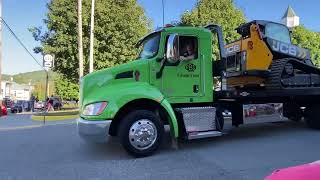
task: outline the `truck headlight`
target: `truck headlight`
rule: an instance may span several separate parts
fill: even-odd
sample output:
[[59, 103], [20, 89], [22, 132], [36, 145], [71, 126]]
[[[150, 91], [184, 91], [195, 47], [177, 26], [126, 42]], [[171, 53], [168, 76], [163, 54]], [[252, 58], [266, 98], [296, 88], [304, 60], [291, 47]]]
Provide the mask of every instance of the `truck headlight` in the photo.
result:
[[84, 109], [82, 114], [88, 116], [94, 116], [99, 115], [103, 112], [107, 105], [107, 102], [96, 102], [98, 103], [94, 103], [86, 105]]

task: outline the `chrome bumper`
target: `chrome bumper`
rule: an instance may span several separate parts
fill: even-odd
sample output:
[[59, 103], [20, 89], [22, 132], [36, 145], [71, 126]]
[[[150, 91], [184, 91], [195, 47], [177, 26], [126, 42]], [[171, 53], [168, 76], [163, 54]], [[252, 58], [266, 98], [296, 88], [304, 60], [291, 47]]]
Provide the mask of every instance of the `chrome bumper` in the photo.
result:
[[91, 121], [80, 118], [77, 121], [77, 127], [79, 135], [85, 140], [93, 142], [106, 142], [108, 138], [109, 134], [109, 129], [112, 121], [111, 120], [95, 121]]

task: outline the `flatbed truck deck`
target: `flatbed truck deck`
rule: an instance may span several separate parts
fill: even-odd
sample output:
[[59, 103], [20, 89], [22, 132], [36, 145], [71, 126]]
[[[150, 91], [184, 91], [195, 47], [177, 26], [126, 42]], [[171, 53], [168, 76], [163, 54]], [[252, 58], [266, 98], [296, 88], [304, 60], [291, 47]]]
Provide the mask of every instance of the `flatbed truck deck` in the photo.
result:
[[294, 101], [298, 103], [305, 104], [310, 104], [319, 102], [320, 98], [320, 88], [302, 88], [300, 89], [291, 89], [283, 91], [284, 90], [272, 90], [250, 89], [241, 89], [229, 90], [215, 91], [214, 94], [218, 101], [225, 102], [235, 101], [238, 103], [247, 104], [270, 103], [284, 103], [290, 101]]

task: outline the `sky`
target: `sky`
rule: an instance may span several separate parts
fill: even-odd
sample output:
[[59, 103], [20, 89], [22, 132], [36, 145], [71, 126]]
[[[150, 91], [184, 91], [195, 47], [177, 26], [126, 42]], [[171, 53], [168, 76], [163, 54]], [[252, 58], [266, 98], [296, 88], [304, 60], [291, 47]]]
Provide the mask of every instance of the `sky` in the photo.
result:
[[[239, 0], [235, 0], [235, 5], [243, 11], [248, 21], [255, 19], [264, 19], [279, 22], [284, 13], [289, 5], [291, 5], [298, 16], [300, 16], [300, 23], [312, 30], [316, 31], [320, 31], [320, 12], [318, 9], [320, 6], [320, 0]], [[3, 0], [3, 19], [9, 24], [13, 30], [31, 52], [34, 47], [40, 44], [34, 40], [31, 33], [27, 29], [34, 26], [43, 26], [43, 20], [47, 12], [46, 5], [50, 0]], [[2, 70], [4, 74], [14, 74], [38, 70], [42, 69], [25, 51], [18, 43], [9, 32], [7, 28], [3, 27], [3, 55]], [[181, 15], [184, 11], [191, 10], [195, 5], [197, 0], [164, 0], [165, 8], [165, 24], [179, 20]], [[162, 5], [161, 0], [137, 0], [140, 5], [144, 7], [147, 17], [153, 21], [153, 26], [158, 27], [162, 26]], [[42, 64], [42, 56], [34, 54], [38, 61]]]

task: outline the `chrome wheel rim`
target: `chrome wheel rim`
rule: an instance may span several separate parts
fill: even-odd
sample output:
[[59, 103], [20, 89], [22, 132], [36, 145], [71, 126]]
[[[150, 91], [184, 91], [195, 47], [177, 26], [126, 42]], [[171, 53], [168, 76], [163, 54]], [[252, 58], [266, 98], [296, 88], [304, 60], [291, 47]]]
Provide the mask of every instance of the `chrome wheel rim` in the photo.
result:
[[144, 150], [149, 148], [156, 142], [157, 136], [157, 129], [153, 122], [147, 119], [142, 119], [137, 121], [130, 127], [129, 132], [129, 141], [131, 145], [135, 148], [139, 150]]

